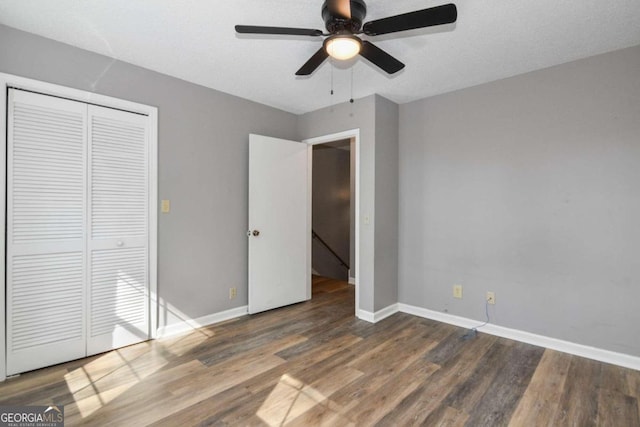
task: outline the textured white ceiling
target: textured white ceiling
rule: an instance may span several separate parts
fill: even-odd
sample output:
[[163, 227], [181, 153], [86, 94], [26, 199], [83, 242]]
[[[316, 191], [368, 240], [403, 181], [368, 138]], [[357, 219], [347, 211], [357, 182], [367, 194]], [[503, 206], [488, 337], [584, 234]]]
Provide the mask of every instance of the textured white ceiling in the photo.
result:
[[[302, 113], [348, 100], [378, 93], [398, 103], [402, 103], [511, 76], [609, 51], [640, 44], [640, 0], [457, 0], [458, 18], [457, 24], [372, 38], [368, 38], [406, 64], [404, 71], [390, 77], [363, 59], [353, 60], [349, 67], [335, 65], [333, 73], [335, 95], [330, 95], [332, 67], [327, 62], [310, 77], [297, 77], [293, 74], [321, 45], [321, 38], [278, 36], [237, 36], [234, 31], [234, 24], [285, 26], [324, 29], [320, 14], [321, 0], [0, 0], [0, 23], [122, 60], [205, 86], [295, 113]], [[366, 21], [450, 2], [430, 0], [369, 0]]]

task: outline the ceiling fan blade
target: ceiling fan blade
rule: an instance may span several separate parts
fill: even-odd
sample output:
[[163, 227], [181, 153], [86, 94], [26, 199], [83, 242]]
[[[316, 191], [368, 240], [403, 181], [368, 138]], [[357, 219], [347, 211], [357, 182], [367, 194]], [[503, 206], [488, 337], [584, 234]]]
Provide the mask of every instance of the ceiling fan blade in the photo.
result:
[[379, 35], [433, 26], [451, 23], [455, 22], [457, 18], [457, 7], [453, 4], [446, 4], [440, 6], [407, 13], [368, 22], [363, 27], [363, 32], [369, 36]]
[[242, 25], [236, 25], [235, 29], [237, 33], [246, 34], [264, 34], [287, 35], [312, 36], [322, 36], [323, 34], [322, 30], [312, 29], [282, 27], [258, 26]]
[[329, 56], [323, 46], [295, 73], [298, 76], [304, 76], [312, 74], [326, 59]]
[[327, 0], [327, 6], [332, 15], [341, 17], [345, 19], [351, 19], [351, 7], [350, 0]]
[[367, 41], [363, 41], [360, 55], [389, 74], [393, 74], [399, 71], [405, 67], [405, 64], [399, 61], [395, 58], [373, 44]]

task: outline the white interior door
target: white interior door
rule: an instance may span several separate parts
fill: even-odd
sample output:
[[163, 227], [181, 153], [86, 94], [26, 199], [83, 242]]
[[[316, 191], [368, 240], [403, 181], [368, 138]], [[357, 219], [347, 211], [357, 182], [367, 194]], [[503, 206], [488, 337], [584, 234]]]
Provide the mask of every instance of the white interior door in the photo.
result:
[[85, 169], [86, 165], [86, 105], [77, 102], [10, 89], [9, 94], [7, 168], [7, 245], [6, 249], [7, 311], [7, 375], [15, 374], [85, 356], [85, 278], [86, 264], [85, 247], [86, 185]]
[[87, 356], [149, 339], [149, 238], [148, 234], [149, 198], [148, 159], [149, 142], [148, 121], [146, 116], [95, 106], [89, 106], [88, 124], [89, 168], [88, 260], [89, 267]]
[[309, 174], [311, 147], [303, 143], [278, 139], [257, 135], [250, 135], [249, 172], [249, 278], [249, 313], [256, 313], [311, 299], [310, 237], [311, 233], [310, 190]]

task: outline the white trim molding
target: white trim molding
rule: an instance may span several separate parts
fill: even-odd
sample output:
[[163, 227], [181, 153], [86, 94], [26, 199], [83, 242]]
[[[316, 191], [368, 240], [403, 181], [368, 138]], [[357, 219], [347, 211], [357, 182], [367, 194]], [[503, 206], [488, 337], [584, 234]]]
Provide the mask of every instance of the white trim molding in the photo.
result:
[[362, 310], [358, 310], [357, 317], [362, 320], [372, 323], [376, 323], [383, 320], [400, 311], [399, 308], [399, 304], [395, 303], [373, 313], [368, 311]]
[[[149, 172], [150, 176], [149, 199], [150, 212], [149, 227], [149, 269], [150, 315], [150, 337], [155, 338], [158, 311], [157, 282], [157, 233], [158, 165], [158, 109], [155, 107], [86, 91], [4, 73], [0, 73], [0, 147], [0, 213], [0, 223], [4, 224], [6, 220], [6, 170], [7, 88], [10, 87], [68, 99], [132, 112], [147, 115], [149, 119], [150, 133]], [[6, 379], [6, 357], [5, 317], [6, 313], [5, 300], [5, 265], [4, 260], [0, 265], [0, 323], [0, 382]], [[0, 245], [0, 258], [5, 260], [5, 230], [3, 225], [0, 229], [0, 234], [3, 244]]]
[[374, 319], [375, 319], [374, 313], [368, 311], [362, 310], [357, 310], [356, 315], [358, 319], [366, 321], [370, 323], [375, 323]]
[[[554, 350], [602, 362], [609, 363], [636, 370], [640, 370], [640, 357], [633, 356], [562, 340], [492, 324], [488, 324], [479, 329], [481, 332], [505, 338]], [[471, 328], [478, 327], [482, 322], [471, 319], [400, 303], [398, 307], [399, 311], [405, 313], [465, 328]]]
[[239, 307], [193, 319], [184, 319], [180, 322], [161, 327], [158, 329], [157, 334], [158, 338], [165, 338], [173, 336], [192, 332], [195, 330], [225, 321], [241, 317], [248, 314], [248, 305]]

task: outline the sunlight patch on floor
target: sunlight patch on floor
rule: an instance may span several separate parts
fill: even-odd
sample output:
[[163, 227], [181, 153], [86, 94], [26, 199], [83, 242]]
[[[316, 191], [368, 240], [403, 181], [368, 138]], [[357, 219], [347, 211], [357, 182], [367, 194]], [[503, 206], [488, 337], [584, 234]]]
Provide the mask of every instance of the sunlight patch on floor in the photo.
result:
[[[160, 297], [158, 301], [159, 309], [159, 325], [166, 325], [160, 328], [158, 338], [162, 340], [171, 340], [176, 337], [180, 337], [186, 334], [201, 334], [206, 339], [214, 336], [216, 334], [207, 325], [199, 322], [180, 310], [174, 305]], [[151, 299], [155, 301], [156, 295], [154, 294]], [[186, 331], [182, 330], [185, 328], [190, 330]], [[177, 330], [173, 329], [175, 327], [179, 328]]]
[[330, 409], [330, 401], [323, 394], [313, 387], [309, 386], [285, 373], [280, 379], [278, 383], [264, 402], [256, 414], [265, 423], [270, 426], [282, 426], [308, 413], [313, 410], [318, 409], [318, 415], [324, 418], [328, 415], [332, 418], [343, 418], [340, 414], [334, 410]]
[[[214, 333], [205, 330], [155, 341], [149, 341], [115, 350], [99, 356], [65, 375], [65, 381], [70, 392], [74, 396], [75, 405], [82, 418], [88, 417], [144, 380], [155, 374], [168, 364], [168, 359], [188, 353], [208, 339]], [[158, 347], [162, 348], [161, 352], [156, 351]], [[70, 412], [75, 408], [69, 407]]]
[[183, 356], [208, 339], [214, 336], [214, 332], [203, 328], [185, 334], [168, 337], [164, 337], [156, 340], [157, 344], [162, 346], [168, 352], [175, 356]]
[[131, 347], [107, 353], [66, 374], [65, 379], [68, 389], [73, 395], [76, 406], [82, 417], [86, 418], [146, 378], [158, 371], [169, 362], [159, 355], [149, 355], [148, 350], [145, 345], [143, 355], [135, 354], [129, 355]]

